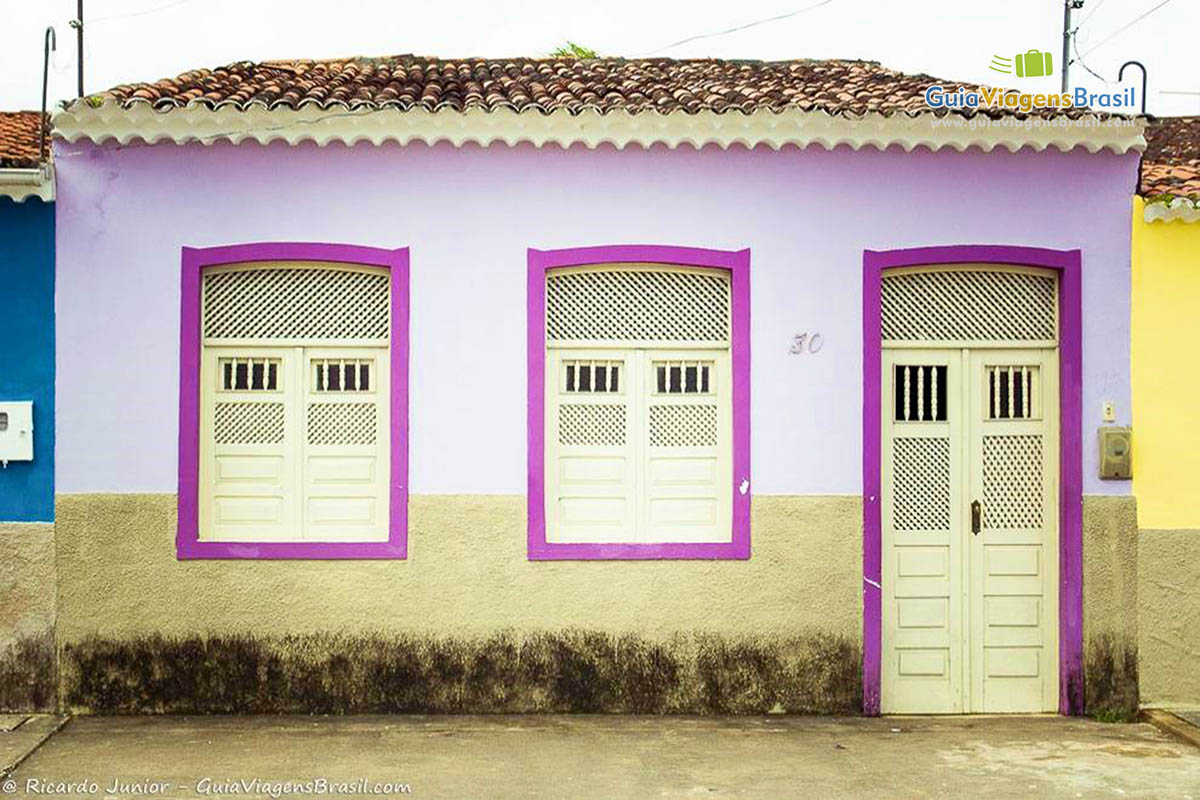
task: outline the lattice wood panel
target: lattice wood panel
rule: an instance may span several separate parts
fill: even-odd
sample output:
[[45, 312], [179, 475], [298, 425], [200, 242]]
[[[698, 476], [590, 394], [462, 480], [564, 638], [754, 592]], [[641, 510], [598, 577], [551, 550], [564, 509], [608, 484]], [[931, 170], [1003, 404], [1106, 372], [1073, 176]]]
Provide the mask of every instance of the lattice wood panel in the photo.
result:
[[574, 340], [728, 341], [730, 337], [730, 281], [727, 274], [717, 271], [707, 274], [654, 270], [597, 270], [584, 272], [550, 273], [547, 279], [547, 339], [551, 341]]
[[892, 450], [893, 464], [892, 523], [894, 529], [905, 531], [946, 531], [950, 529], [951, 515], [951, 500], [950, 483], [951, 477], [950, 444], [948, 438], [905, 437], [894, 439]]
[[280, 403], [266, 403], [235, 402], [231, 403], [216, 403], [214, 409], [214, 440], [217, 445], [270, 445], [279, 444], [284, 441], [284, 405]]
[[614, 404], [565, 404], [559, 407], [558, 428], [559, 444], [567, 446], [588, 446], [609, 447], [624, 446], [627, 440], [626, 419], [626, 406]]
[[1043, 472], [1042, 439], [1041, 435], [1001, 435], [983, 437], [983, 465], [984, 527], [990, 529], [1040, 529], [1043, 523], [1043, 498], [1042, 494]]
[[372, 403], [310, 403], [307, 410], [307, 440], [310, 445], [374, 445], [377, 437], [377, 418], [376, 405]]
[[913, 272], [884, 276], [882, 283], [882, 337], [886, 340], [931, 341], [1006, 341], [1053, 340], [1057, 339], [1056, 282], [1053, 277], [1029, 273], [961, 270], [957, 271]]
[[652, 405], [649, 410], [649, 442], [652, 447], [716, 447], [718, 440], [717, 405]]
[[388, 340], [390, 324], [390, 280], [386, 274], [313, 266], [301, 268], [284, 267], [211, 272], [203, 278], [203, 333], [206, 338], [233, 339], [360, 339]]

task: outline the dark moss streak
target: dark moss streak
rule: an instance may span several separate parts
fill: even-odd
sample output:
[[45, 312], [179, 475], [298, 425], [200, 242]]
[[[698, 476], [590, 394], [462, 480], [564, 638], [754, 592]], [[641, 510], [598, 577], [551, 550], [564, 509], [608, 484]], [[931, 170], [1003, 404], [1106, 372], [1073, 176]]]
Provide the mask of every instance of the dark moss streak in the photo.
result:
[[64, 701], [67, 708], [102, 713], [494, 713], [564, 712], [757, 714], [773, 710], [794, 713], [858, 713], [861, 707], [861, 654], [858, 643], [827, 635], [731, 638], [708, 635], [679, 636], [667, 642], [588, 631], [564, 631], [526, 635], [504, 634], [478, 639], [448, 637], [316, 635], [261, 638], [230, 636], [171, 638], [156, 636], [128, 640], [90, 639], [62, 647]]

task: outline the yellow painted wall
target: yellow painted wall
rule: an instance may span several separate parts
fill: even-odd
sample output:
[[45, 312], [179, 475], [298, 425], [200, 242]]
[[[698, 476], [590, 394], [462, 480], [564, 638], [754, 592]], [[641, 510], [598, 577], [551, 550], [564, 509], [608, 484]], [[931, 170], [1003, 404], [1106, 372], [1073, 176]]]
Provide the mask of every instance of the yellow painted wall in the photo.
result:
[[1134, 439], [1133, 456], [1134, 492], [1137, 499], [1139, 528], [1148, 529], [1200, 528], [1200, 368], [1200, 356], [1200, 222], [1143, 222], [1143, 200], [1135, 197], [1132, 246], [1132, 388]]

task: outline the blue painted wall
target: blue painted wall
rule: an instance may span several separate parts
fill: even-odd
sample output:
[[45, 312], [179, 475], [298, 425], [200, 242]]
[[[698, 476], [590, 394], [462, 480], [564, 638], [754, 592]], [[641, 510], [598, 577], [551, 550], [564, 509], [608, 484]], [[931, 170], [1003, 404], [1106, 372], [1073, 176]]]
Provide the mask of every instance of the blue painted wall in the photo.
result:
[[54, 497], [54, 407], [55, 345], [54, 314], [54, 205], [31, 198], [19, 203], [0, 196], [0, 400], [34, 400], [34, 461], [9, 463], [7, 468], [0, 468], [0, 521], [53, 521]]

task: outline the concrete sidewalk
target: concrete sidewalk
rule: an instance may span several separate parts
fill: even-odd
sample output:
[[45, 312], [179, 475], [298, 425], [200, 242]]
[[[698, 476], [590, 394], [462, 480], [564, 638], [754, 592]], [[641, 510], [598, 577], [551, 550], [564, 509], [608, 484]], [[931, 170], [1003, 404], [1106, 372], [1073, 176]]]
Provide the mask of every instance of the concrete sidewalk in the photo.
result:
[[1200, 800], [1200, 750], [1176, 741], [1145, 724], [1110, 724], [1055, 717], [1013, 717], [840, 719], [793, 717], [743, 718], [672, 718], [581, 716], [528, 717], [86, 717], [74, 719], [22, 763], [2, 790], [15, 797], [36, 796], [27, 790], [48, 787], [63, 797], [58, 781], [95, 781], [94, 797], [108, 794], [116, 781], [125, 783], [110, 794], [182, 797], [260, 797], [278, 793], [278, 782], [328, 781], [408, 784], [411, 795], [393, 786], [388, 796], [427, 798], [827, 798], [1189, 798]]

